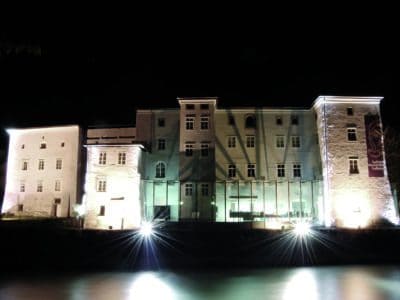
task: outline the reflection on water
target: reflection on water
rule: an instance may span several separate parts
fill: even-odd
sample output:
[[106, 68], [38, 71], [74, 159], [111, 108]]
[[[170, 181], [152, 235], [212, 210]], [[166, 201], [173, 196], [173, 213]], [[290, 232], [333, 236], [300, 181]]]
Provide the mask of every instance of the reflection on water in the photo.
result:
[[344, 299], [376, 300], [383, 299], [400, 299], [400, 266], [347, 266], [345, 267], [315, 267], [293, 268], [276, 268], [260, 270], [243, 270], [187, 272], [146, 271], [129, 273], [100, 273], [63, 276], [48, 276], [11, 279], [1, 278], [0, 283], [0, 300], [19, 299], [70, 299], [74, 300], [93, 299], [144, 299], [148, 300], [195, 299], [280, 299], [287, 300]]

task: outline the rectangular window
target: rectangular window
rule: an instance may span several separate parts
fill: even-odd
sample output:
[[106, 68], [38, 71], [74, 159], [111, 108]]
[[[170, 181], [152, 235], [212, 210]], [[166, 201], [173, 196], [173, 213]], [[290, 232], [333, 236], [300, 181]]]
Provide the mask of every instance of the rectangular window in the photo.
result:
[[285, 147], [284, 136], [278, 135], [280, 136], [276, 136], [276, 147], [279, 148], [283, 148]]
[[354, 128], [348, 128], [347, 131], [347, 135], [348, 141], [356, 141], [357, 139], [356, 133], [356, 129]]
[[201, 117], [200, 120], [200, 128], [203, 130], [208, 130], [209, 128], [209, 118], [207, 117]]
[[158, 118], [157, 124], [158, 122], [158, 127], [165, 127], [165, 119], [163, 118]]
[[277, 116], [276, 119], [276, 125], [280, 125], [279, 126], [283, 124], [283, 121], [281, 116]]
[[105, 216], [105, 207], [103, 204], [101, 207], [100, 205], [99, 216]]
[[235, 120], [233, 116], [231, 115], [229, 115], [228, 118], [228, 124], [231, 125], [235, 125]]
[[189, 183], [186, 183], [185, 186], [185, 196], [192, 196], [193, 192], [193, 184]]
[[301, 165], [299, 164], [293, 164], [293, 177], [301, 177]]
[[228, 139], [228, 148], [235, 148], [236, 146], [236, 137], [234, 136], [229, 136]]
[[39, 159], [38, 168], [40, 170], [44, 170], [44, 160], [43, 159]]
[[106, 192], [106, 180], [104, 179], [99, 179], [97, 182], [97, 192]]
[[126, 163], [126, 153], [124, 152], [119, 152], [118, 155], [118, 164], [121, 165], [125, 165]]
[[201, 157], [208, 157], [209, 155], [209, 144], [207, 143], [202, 143], [201, 146]]
[[28, 168], [28, 161], [27, 160], [23, 160], [22, 163], [22, 170], [26, 171]]
[[205, 183], [201, 184], [201, 195], [204, 196], [208, 196], [209, 194], [209, 184], [203, 184]]
[[158, 139], [158, 141], [157, 146], [158, 150], [165, 150], [166, 144], [165, 139]]
[[61, 181], [60, 180], [56, 180], [55, 183], [55, 191], [61, 191]]
[[40, 147], [40, 149], [46, 149], [46, 143], [45, 142], [41, 142]]
[[22, 212], [23, 210], [23, 204], [18, 204], [18, 212]]
[[99, 164], [104, 165], [106, 164], [106, 157], [107, 155], [106, 154], [108, 153], [104, 152], [100, 152], [99, 159]]
[[186, 109], [189, 110], [194, 110], [195, 108], [194, 104], [186, 104]]
[[65, 146], [65, 142], [61, 142], [60, 146], [61, 144], [61, 147], [64, 147]]
[[192, 117], [186, 117], [186, 130], [193, 130], [194, 128], [194, 118]]
[[350, 157], [349, 160], [349, 173], [352, 174], [359, 174], [358, 163], [358, 157]]
[[21, 182], [20, 185], [20, 192], [25, 192], [25, 182]]
[[349, 116], [353, 116], [354, 114], [353, 108], [352, 107], [348, 107], [347, 110], [347, 115]]
[[298, 136], [292, 136], [291, 139], [291, 143], [293, 148], [300, 148], [300, 137]]
[[236, 176], [236, 166], [232, 164], [230, 165], [228, 165], [228, 177], [231, 178], [235, 178]]
[[248, 164], [247, 167], [247, 176], [250, 177], [255, 177], [255, 164]]
[[254, 148], [255, 146], [255, 136], [246, 136], [246, 144], [247, 148]]
[[56, 169], [58, 170], [62, 169], [62, 159], [57, 159], [56, 162]]
[[299, 116], [295, 115], [291, 117], [291, 124], [294, 125], [298, 125], [299, 121], [298, 117]]
[[188, 156], [193, 156], [193, 144], [185, 144], [185, 156], [190, 157]]
[[200, 107], [201, 110], [208, 110], [209, 108], [209, 104], [201, 104]]
[[283, 164], [278, 164], [277, 167], [277, 177], [285, 177], [285, 165]]
[[38, 181], [37, 186], [37, 192], [43, 192], [43, 182], [42, 181]]
[[61, 198], [55, 198], [54, 200], [54, 204], [61, 204]]

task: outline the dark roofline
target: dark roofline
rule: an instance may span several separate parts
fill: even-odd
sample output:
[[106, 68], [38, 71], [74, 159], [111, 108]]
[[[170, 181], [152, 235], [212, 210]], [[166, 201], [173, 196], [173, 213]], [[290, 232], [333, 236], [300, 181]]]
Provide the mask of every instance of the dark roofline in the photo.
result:
[[86, 129], [104, 129], [111, 128], [109, 129], [120, 128], [136, 128], [136, 127], [133, 123], [131, 124], [104, 124], [92, 125], [88, 125], [87, 124]]

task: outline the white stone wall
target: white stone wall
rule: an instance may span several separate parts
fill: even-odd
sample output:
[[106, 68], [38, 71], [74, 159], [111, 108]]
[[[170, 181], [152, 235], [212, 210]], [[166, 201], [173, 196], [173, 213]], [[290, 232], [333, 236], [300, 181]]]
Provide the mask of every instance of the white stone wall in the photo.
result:
[[[130, 229], [139, 227], [143, 210], [140, 200], [140, 188], [141, 184], [140, 165], [142, 146], [138, 145], [87, 145], [87, 166], [84, 189], [85, 191], [83, 202], [85, 209], [85, 220], [84, 227], [98, 229]], [[97, 190], [98, 180], [106, 180], [106, 191], [102, 192]], [[126, 153], [126, 165], [118, 164], [118, 154], [122, 152]], [[101, 152], [107, 153], [105, 165], [99, 164], [99, 156]], [[101, 206], [104, 206], [104, 216], [100, 216]]]
[[[65, 126], [38, 128], [16, 129], [9, 129], [9, 152], [7, 164], [7, 173], [6, 186], [2, 211], [4, 213], [8, 212], [16, 215], [27, 216], [54, 217], [66, 217], [70, 215], [78, 198], [80, 163], [80, 156], [81, 146], [79, 126]], [[61, 191], [55, 191], [55, 180], [60, 180]], [[38, 181], [43, 181], [43, 192], [37, 192]], [[56, 169], [56, 159], [62, 159], [62, 169]], [[44, 170], [39, 170], [39, 160], [44, 160]], [[27, 170], [22, 170], [22, 161], [27, 161]], [[21, 182], [25, 182], [25, 192], [20, 191]], [[46, 148], [40, 149], [41, 142], [46, 143]], [[22, 211], [18, 211], [18, 205], [22, 205]], [[55, 198], [60, 199], [60, 204], [56, 203]]]
[[[314, 107], [317, 117], [317, 122], [323, 170], [325, 197], [325, 217], [327, 226], [334, 222], [338, 226], [350, 227], [365, 226], [375, 219], [384, 217], [396, 223], [396, 219], [389, 181], [387, 176], [386, 163], [384, 163], [384, 177], [369, 177], [366, 137], [364, 116], [370, 113], [380, 115], [379, 106], [380, 98], [342, 97], [327, 97], [321, 96], [316, 100]], [[349, 157], [358, 157], [359, 174], [350, 174]], [[357, 141], [348, 141], [347, 134], [347, 128], [356, 128]], [[347, 107], [352, 107], [354, 115], [347, 115]]]

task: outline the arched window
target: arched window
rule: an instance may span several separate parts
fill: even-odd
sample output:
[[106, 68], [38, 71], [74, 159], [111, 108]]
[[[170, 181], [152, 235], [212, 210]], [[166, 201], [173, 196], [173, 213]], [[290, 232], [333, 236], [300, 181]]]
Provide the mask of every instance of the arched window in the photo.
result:
[[245, 127], [248, 128], [256, 128], [256, 119], [254, 115], [248, 115], [247, 117], [246, 115], [245, 123]]
[[164, 178], [165, 176], [165, 163], [162, 162], [158, 162], [156, 166], [156, 176], [154, 177], [159, 178]]

